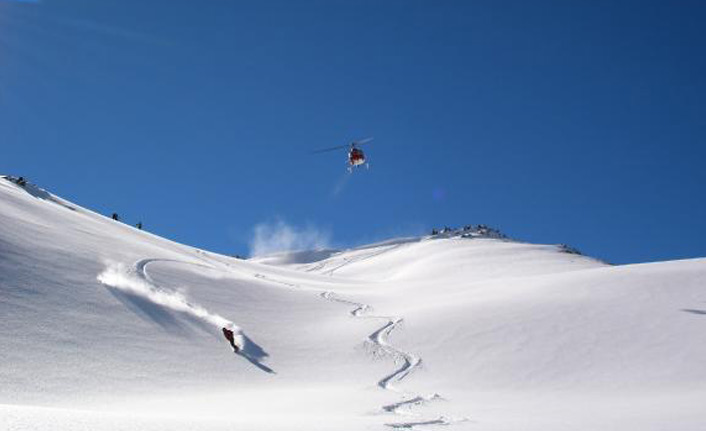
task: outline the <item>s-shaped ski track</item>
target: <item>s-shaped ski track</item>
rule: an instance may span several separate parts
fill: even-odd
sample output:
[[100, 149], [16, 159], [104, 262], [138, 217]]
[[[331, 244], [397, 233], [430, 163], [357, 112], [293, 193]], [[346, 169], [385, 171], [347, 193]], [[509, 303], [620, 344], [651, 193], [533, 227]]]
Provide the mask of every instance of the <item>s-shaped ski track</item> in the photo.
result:
[[[395, 371], [379, 380], [377, 384], [380, 388], [400, 394], [404, 397], [403, 401], [383, 406], [382, 411], [408, 417], [414, 414], [408, 409], [413, 406], [422, 405], [432, 401], [443, 399], [439, 394], [423, 395], [401, 390], [395, 384], [400, 383], [422, 365], [422, 359], [414, 354], [407, 352], [396, 347], [389, 342], [389, 335], [403, 322], [403, 318], [398, 316], [376, 315], [371, 314], [374, 309], [369, 305], [339, 298], [331, 291], [327, 291], [320, 294], [324, 299], [354, 307], [350, 313], [354, 318], [375, 319], [386, 321], [384, 325], [369, 335], [367, 341], [377, 349], [393, 358], [396, 364], [402, 363]], [[434, 425], [448, 426], [466, 419], [451, 419], [441, 416], [433, 419], [390, 423], [385, 423], [388, 427], [396, 429], [412, 429], [416, 427]]]

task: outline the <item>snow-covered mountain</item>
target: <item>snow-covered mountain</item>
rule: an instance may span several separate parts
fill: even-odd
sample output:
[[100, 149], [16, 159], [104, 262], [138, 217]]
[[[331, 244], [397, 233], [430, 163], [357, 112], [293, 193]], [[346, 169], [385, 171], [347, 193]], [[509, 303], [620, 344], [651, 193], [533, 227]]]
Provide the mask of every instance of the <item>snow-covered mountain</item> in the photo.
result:
[[[394, 428], [479, 430], [702, 430], [706, 424], [706, 259], [614, 266], [566, 251], [563, 247], [515, 242], [483, 230], [390, 241], [345, 251], [326, 250], [283, 254], [248, 260], [237, 259], [178, 244], [86, 210], [29, 184], [21, 185], [0, 177], [0, 430], [90, 429], [95, 430], [378, 430]], [[241, 351], [236, 355], [222, 333], [222, 327], [232, 328]]]

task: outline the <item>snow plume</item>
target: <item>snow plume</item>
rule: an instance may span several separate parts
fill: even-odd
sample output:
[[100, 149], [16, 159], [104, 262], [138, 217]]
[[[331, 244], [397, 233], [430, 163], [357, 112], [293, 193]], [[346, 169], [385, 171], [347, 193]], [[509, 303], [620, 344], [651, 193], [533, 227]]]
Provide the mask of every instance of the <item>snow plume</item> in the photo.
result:
[[144, 271], [144, 265], [138, 263], [137, 267], [129, 268], [120, 263], [107, 263], [107, 268], [97, 276], [98, 281], [105, 285], [131, 295], [137, 296], [154, 304], [177, 312], [184, 313], [219, 328], [228, 327], [235, 331], [239, 329], [230, 321], [216, 314], [211, 313], [200, 305], [190, 303], [182, 293], [163, 289], [151, 281]]
[[300, 228], [289, 225], [280, 219], [273, 223], [261, 223], [255, 226], [252, 238], [250, 242], [250, 250], [251, 256], [262, 256], [279, 252], [309, 250], [314, 250], [328, 248], [330, 240], [330, 233], [319, 229], [313, 226], [308, 226], [304, 228]]

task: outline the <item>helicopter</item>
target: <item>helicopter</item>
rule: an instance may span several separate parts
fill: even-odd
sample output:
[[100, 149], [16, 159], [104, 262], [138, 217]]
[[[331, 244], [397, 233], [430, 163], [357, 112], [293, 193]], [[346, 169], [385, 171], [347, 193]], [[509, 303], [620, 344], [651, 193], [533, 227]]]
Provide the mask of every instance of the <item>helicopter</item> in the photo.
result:
[[360, 140], [354, 141], [347, 145], [342, 145], [319, 150], [312, 152], [315, 154], [338, 150], [341, 149], [348, 148], [348, 172], [351, 173], [355, 167], [365, 165], [367, 170], [369, 168], [369, 164], [366, 160], [365, 153], [358, 147], [361, 145], [366, 144], [373, 140], [373, 137]]

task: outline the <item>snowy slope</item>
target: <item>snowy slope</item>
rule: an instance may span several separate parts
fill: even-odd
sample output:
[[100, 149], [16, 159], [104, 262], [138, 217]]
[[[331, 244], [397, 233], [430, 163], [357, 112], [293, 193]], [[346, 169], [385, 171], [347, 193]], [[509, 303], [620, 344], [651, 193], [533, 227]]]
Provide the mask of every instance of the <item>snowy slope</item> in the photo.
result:
[[[706, 259], [614, 267], [552, 246], [527, 244], [494, 238], [427, 237], [402, 239], [350, 250], [296, 253], [244, 261], [184, 246], [116, 222], [40, 190], [0, 179], [0, 429], [123, 429], [374, 430], [387, 428], [517, 430], [703, 429], [706, 417], [702, 407], [706, 394], [706, 299]], [[234, 355], [220, 331], [227, 324], [234, 328], [245, 355]]]

